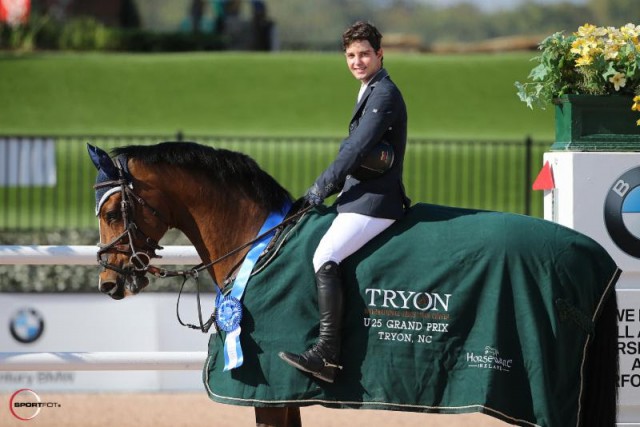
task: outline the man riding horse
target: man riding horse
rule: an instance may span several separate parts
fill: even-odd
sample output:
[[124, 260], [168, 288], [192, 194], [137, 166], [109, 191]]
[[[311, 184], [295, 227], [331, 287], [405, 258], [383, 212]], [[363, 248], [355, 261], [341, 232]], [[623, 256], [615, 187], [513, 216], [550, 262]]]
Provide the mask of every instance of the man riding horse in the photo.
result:
[[[313, 258], [320, 316], [320, 331], [317, 343], [301, 355], [282, 351], [279, 355], [285, 362], [322, 380], [332, 383], [339, 368], [342, 320], [344, 311], [343, 287], [340, 270], [340, 263], [403, 216], [410, 203], [404, 191], [402, 175], [407, 133], [407, 113], [402, 95], [383, 67], [383, 52], [380, 32], [371, 23], [357, 22], [345, 31], [342, 38], [348, 68], [361, 85], [349, 128], [349, 135], [342, 143], [337, 157], [319, 177], [304, 196], [309, 205], [320, 205], [328, 195], [340, 192], [336, 202], [338, 214], [318, 245]], [[381, 168], [362, 167], [363, 160], [371, 156], [381, 164]]]

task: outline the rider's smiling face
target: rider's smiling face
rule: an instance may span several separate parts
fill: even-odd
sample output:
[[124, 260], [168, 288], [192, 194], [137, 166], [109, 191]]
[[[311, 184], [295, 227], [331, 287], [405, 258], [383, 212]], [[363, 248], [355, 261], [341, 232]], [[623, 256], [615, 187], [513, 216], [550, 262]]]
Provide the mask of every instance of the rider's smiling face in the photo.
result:
[[376, 52], [369, 42], [366, 40], [357, 40], [353, 42], [346, 48], [345, 53], [347, 64], [349, 69], [355, 78], [366, 84], [373, 76], [377, 72], [382, 68], [382, 61], [383, 49], [381, 48]]

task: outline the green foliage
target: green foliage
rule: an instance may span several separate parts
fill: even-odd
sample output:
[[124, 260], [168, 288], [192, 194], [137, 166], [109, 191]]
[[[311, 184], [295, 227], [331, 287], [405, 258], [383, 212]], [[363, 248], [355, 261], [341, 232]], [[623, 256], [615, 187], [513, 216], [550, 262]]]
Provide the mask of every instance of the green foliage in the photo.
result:
[[33, 15], [28, 24], [24, 25], [11, 26], [6, 23], [0, 23], [0, 49], [8, 49], [23, 52], [29, 52], [34, 50], [42, 36], [48, 34], [48, 30], [51, 26], [51, 19], [45, 15]]
[[226, 48], [225, 39], [213, 33], [195, 33], [173, 32], [159, 33], [137, 28], [115, 28], [106, 26], [94, 18], [88, 17], [74, 18], [63, 24], [52, 19], [47, 15], [32, 18], [28, 24], [14, 27], [0, 24], [0, 47], [14, 51], [29, 52], [40, 49], [49, 50], [97, 51], [163, 52], [200, 51], [221, 50]]
[[518, 95], [521, 101], [525, 102], [529, 108], [537, 107], [544, 108], [555, 98], [569, 92], [576, 83], [577, 74], [573, 67], [568, 65], [574, 63], [573, 55], [569, 52], [574, 36], [565, 37], [560, 31], [543, 40], [539, 46], [541, 54], [532, 59], [539, 64], [533, 68], [528, 77], [533, 82], [525, 83], [515, 82], [518, 91]]
[[105, 50], [113, 46], [114, 42], [114, 31], [108, 28], [95, 19], [90, 17], [84, 17], [71, 20], [70, 22], [63, 26], [59, 40], [59, 47], [64, 50]]
[[[94, 266], [63, 265], [51, 266], [7, 265], [0, 265], [0, 292], [54, 292], [67, 291], [74, 292], [94, 290], [97, 281], [98, 267]], [[17, 245], [35, 242], [51, 245], [90, 245], [99, 240], [99, 234], [96, 229], [78, 230], [65, 229], [67, 230], [45, 231], [0, 231], [0, 242], [5, 245]]]

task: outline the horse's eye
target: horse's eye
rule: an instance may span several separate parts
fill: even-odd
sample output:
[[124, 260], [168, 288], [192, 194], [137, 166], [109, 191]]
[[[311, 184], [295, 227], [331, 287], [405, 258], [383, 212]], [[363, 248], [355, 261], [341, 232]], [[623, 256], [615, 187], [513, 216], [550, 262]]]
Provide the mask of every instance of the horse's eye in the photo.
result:
[[111, 223], [119, 219], [120, 217], [120, 212], [117, 210], [114, 210], [107, 212], [105, 216], [107, 222], [110, 223]]

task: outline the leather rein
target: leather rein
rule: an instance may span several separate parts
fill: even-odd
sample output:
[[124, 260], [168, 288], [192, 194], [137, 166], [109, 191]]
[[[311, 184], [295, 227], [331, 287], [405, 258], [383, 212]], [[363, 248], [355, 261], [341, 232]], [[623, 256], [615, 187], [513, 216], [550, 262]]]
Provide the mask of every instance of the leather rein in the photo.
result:
[[[147, 274], [151, 274], [157, 278], [184, 277], [178, 296], [176, 307], [176, 312], [178, 320], [181, 325], [207, 333], [210, 328], [214, 323], [215, 312], [210, 317], [207, 322], [203, 323], [201, 311], [200, 290], [198, 278], [200, 272], [234, 255], [252, 245], [267, 235], [306, 214], [314, 206], [307, 206], [286, 218], [279, 224], [216, 259], [201, 263], [189, 269], [183, 270], [169, 270], [151, 265], [151, 258], [162, 258], [154, 251], [164, 249], [158, 242], [145, 234], [135, 223], [132, 213], [133, 202], [148, 210], [169, 229], [171, 225], [161, 213], [133, 191], [131, 184], [120, 162], [114, 160], [120, 177], [116, 180], [108, 180], [94, 185], [94, 189], [119, 187], [121, 196], [120, 211], [124, 225], [124, 230], [107, 244], [98, 243], [97, 261], [105, 269], [109, 269], [125, 277], [129, 290], [136, 295], [140, 290], [134, 280], [134, 276], [141, 277]], [[179, 312], [180, 297], [186, 282], [190, 277], [196, 281], [199, 325], [185, 324], [181, 319]], [[129, 255], [129, 265], [123, 268], [110, 263], [102, 256], [111, 253], [121, 253]], [[227, 285], [232, 282], [232, 275], [242, 261], [227, 274], [223, 284]], [[144, 242], [142, 248], [136, 248], [135, 243], [135, 237]], [[215, 286], [220, 287], [213, 273], [212, 278]]]

